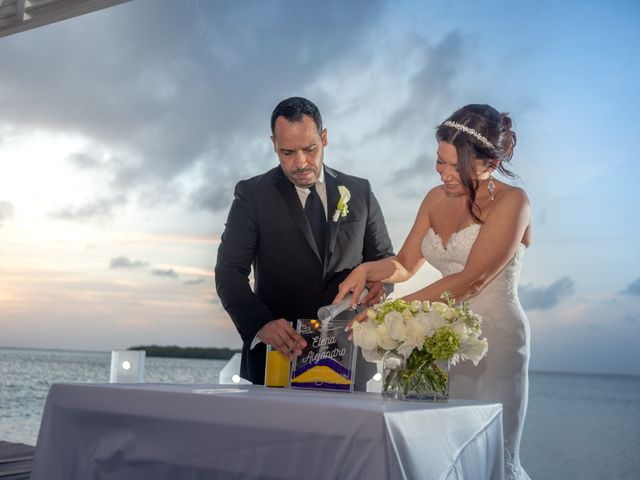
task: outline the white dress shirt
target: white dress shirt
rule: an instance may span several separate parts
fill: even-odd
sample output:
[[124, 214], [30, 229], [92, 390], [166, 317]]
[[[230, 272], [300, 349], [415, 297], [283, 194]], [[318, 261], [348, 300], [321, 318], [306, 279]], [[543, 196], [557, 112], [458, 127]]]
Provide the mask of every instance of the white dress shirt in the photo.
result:
[[[322, 167], [319, 174], [315, 184], [317, 192], [322, 202], [325, 214], [325, 220], [327, 217], [327, 200], [326, 185], [324, 181], [324, 168]], [[303, 210], [310, 192], [309, 188], [294, 186], [297, 192], [301, 202]]]

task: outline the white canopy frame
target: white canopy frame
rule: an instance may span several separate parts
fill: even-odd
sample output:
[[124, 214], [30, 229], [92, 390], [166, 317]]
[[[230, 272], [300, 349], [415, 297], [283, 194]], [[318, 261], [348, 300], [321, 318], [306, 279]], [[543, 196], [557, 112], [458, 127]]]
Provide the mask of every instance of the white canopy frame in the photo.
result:
[[9, 35], [56, 22], [102, 9], [130, 1], [131, 0], [0, 0], [0, 37]]

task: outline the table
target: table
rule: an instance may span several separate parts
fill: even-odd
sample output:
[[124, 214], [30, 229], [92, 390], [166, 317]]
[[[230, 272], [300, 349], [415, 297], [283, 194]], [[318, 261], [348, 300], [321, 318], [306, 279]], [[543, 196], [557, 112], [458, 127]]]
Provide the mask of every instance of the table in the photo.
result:
[[372, 393], [339, 393], [266, 388], [261, 386], [126, 384], [54, 384], [48, 394], [37, 443], [31, 480], [216, 479], [441, 479], [503, 479], [502, 405], [459, 400], [441, 404], [389, 400]]

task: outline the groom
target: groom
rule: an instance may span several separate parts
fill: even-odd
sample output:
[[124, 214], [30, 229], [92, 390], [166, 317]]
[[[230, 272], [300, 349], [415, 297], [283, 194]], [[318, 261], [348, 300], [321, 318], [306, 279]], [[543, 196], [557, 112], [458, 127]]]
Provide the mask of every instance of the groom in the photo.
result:
[[[325, 166], [323, 160], [327, 137], [318, 108], [309, 100], [294, 96], [279, 103], [271, 115], [272, 140], [280, 165], [263, 174], [238, 183], [218, 252], [215, 274], [216, 289], [223, 306], [233, 321], [243, 341], [241, 375], [255, 384], [264, 383], [265, 344], [271, 344], [288, 357], [301, 353], [305, 343], [295, 330], [296, 319], [315, 318], [319, 307], [331, 303], [341, 282], [357, 264], [393, 255], [391, 243], [380, 207], [367, 180], [350, 176]], [[356, 371], [355, 388], [362, 390], [375, 370], [373, 364], [363, 363], [360, 354]], [[382, 283], [371, 285], [371, 292], [365, 302], [379, 297], [383, 294]], [[254, 287], [252, 292], [249, 277], [253, 266]], [[350, 195], [345, 208], [340, 199], [346, 200], [346, 190]]]

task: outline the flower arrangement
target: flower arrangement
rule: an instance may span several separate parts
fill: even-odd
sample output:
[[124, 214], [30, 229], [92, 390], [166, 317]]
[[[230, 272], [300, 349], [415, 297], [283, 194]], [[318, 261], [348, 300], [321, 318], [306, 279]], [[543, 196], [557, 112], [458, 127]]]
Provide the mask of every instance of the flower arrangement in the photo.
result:
[[390, 395], [405, 398], [410, 397], [410, 392], [432, 392], [432, 396], [447, 400], [448, 394], [448, 364], [456, 365], [460, 361], [470, 360], [476, 365], [485, 356], [488, 349], [487, 338], [480, 338], [481, 330], [481, 317], [473, 312], [466, 302], [456, 303], [450, 293], [446, 292], [441, 297], [447, 303], [413, 301], [409, 303], [401, 299], [388, 299], [374, 306], [367, 311], [367, 321], [355, 322], [353, 326], [353, 342], [361, 348], [364, 358], [369, 361], [377, 361], [390, 356], [395, 357], [395, 366], [385, 367], [383, 389], [383, 394], [400, 388], [400, 395]]
[[345, 217], [348, 215], [349, 211], [347, 204], [351, 197], [350, 191], [345, 186], [341, 185], [338, 188], [340, 195], [340, 197], [332, 218], [333, 222], [337, 222], [340, 216]]

